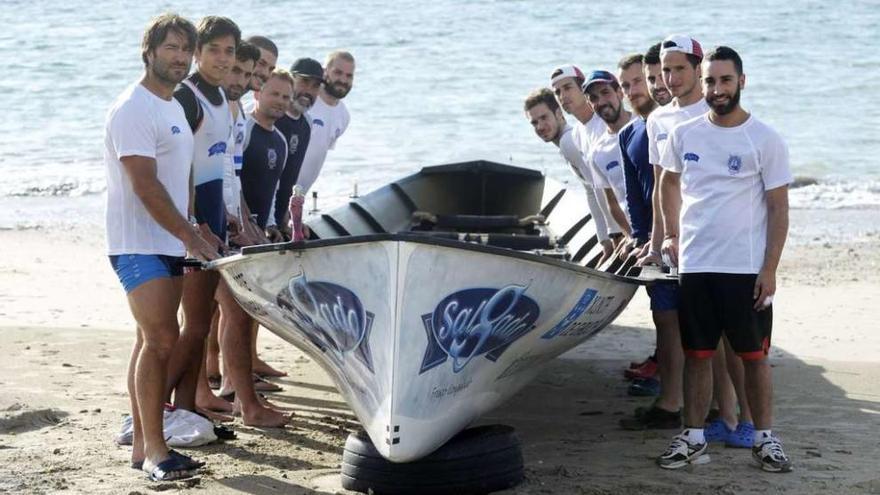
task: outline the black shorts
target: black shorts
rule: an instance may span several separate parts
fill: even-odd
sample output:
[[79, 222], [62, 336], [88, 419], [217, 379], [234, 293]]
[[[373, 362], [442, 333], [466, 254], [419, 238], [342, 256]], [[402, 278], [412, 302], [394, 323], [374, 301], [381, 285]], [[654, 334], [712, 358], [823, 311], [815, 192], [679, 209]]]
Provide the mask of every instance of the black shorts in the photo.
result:
[[682, 342], [686, 355], [707, 358], [712, 356], [720, 341], [722, 332], [726, 335], [735, 353], [745, 360], [758, 360], [766, 357], [769, 349], [772, 327], [772, 305], [759, 312], [753, 309], [754, 302], [753, 294], [756, 274], [698, 273], [680, 274], [681, 298], [679, 313]]

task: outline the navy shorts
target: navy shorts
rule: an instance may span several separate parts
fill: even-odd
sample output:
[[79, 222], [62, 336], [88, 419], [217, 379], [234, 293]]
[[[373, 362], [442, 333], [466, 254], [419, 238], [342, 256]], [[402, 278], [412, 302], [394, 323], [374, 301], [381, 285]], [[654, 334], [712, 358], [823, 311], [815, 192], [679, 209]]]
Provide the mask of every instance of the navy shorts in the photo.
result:
[[153, 279], [162, 278], [178, 277], [183, 275], [183, 257], [161, 255], [123, 254], [109, 256], [110, 262], [118, 277], [126, 293], [130, 293], [139, 286]]
[[658, 283], [647, 286], [646, 289], [650, 299], [650, 307], [651, 311], [665, 311], [678, 310], [680, 305], [680, 290], [678, 284], [672, 283]]
[[753, 292], [757, 274], [699, 273], [680, 274], [681, 296], [681, 305], [679, 313], [682, 343], [685, 353], [690, 356], [706, 358], [711, 357], [719, 344], [722, 333], [726, 336], [736, 354], [745, 360], [757, 360], [765, 358], [768, 354], [772, 329], [772, 305], [761, 311], [754, 310]]

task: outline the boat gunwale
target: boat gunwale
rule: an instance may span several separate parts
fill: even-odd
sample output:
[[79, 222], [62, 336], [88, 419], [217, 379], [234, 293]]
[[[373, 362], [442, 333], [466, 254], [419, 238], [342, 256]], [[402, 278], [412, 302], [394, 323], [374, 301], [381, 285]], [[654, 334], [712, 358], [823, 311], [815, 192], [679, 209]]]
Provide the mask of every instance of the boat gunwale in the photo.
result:
[[387, 241], [399, 241], [440, 246], [514, 258], [545, 264], [574, 271], [593, 276], [636, 285], [648, 285], [648, 281], [601, 271], [574, 263], [560, 260], [527, 252], [448, 239], [430, 237], [412, 233], [381, 233], [377, 234], [356, 235], [306, 241], [277, 243], [244, 247], [239, 254], [229, 256], [209, 262], [204, 265], [206, 269], [215, 269], [225, 265], [242, 261], [252, 255], [276, 252], [295, 251], [306, 251], [318, 248]]

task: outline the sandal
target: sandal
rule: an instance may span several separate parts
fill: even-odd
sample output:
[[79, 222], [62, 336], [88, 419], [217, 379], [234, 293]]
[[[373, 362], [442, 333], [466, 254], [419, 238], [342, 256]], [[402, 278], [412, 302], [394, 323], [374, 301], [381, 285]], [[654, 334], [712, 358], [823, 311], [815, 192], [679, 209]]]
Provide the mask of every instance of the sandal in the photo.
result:
[[159, 482], [172, 481], [190, 478], [195, 475], [195, 469], [188, 468], [183, 464], [181, 460], [173, 456], [169, 457], [157, 465], [153, 466], [145, 460], [141, 469], [146, 472], [150, 481]]
[[[178, 452], [170, 448], [169, 453], [170, 458], [177, 459], [188, 469], [192, 470], [199, 469], [207, 464], [203, 461], [198, 461], [184, 454]], [[139, 471], [143, 470], [144, 460], [139, 461], [131, 461], [131, 468]]]

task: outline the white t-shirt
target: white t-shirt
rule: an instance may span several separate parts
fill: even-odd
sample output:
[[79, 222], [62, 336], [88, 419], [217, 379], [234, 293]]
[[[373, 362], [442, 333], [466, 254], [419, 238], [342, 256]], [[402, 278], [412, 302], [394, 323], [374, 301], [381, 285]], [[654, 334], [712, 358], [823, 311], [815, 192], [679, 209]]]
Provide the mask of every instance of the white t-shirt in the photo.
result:
[[649, 144], [648, 149], [649, 163], [662, 166], [661, 159], [668, 135], [677, 124], [703, 114], [709, 111], [709, 107], [704, 98], [700, 98], [700, 100], [690, 105], [679, 108], [677, 99], [670, 103], [654, 110], [649, 116], [646, 123]]
[[346, 130], [349, 124], [350, 116], [343, 102], [339, 101], [335, 106], [330, 106], [319, 96], [307, 114], [311, 117], [311, 134], [297, 181], [304, 191], [308, 191], [317, 179], [325, 161], [328, 150], [333, 149], [336, 141]]
[[105, 217], [109, 255], [134, 254], [155, 254], [173, 256], [185, 256], [184, 244], [156, 222], [133, 191], [131, 181], [119, 159], [129, 156], [141, 156], [155, 159], [158, 180], [163, 185], [180, 214], [186, 218], [189, 198], [189, 180], [193, 151], [193, 136], [181, 106], [175, 99], [165, 100], [155, 95], [137, 82], [125, 90], [112, 105], [106, 116], [104, 157], [107, 181], [107, 196]]
[[[604, 189], [611, 188], [623, 212], [627, 212], [625, 180], [623, 169], [623, 159], [619, 144], [619, 132], [612, 132], [606, 127], [604, 132], [593, 141], [589, 159], [589, 167], [592, 174], [594, 183], [597, 189]], [[638, 117], [633, 113], [630, 122]]]
[[676, 126], [672, 131], [660, 164], [669, 171], [681, 174], [682, 207], [680, 218], [679, 273], [698, 273], [702, 272], [752, 274], [759, 273], [764, 260], [768, 218], [765, 191], [780, 187], [792, 182], [787, 145], [773, 129], [751, 115], [742, 125], [731, 128], [720, 127], [710, 122], [708, 115], [702, 115]]
[[577, 121], [573, 128], [573, 138], [574, 142], [585, 158], [588, 157], [590, 152], [591, 147], [594, 140], [606, 131], [606, 126], [603, 120], [598, 116], [594, 114], [586, 124]]
[[619, 229], [610, 214], [604, 195], [594, 187], [592, 176], [584, 161], [584, 157], [576, 144], [572, 127], [567, 123], [560, 137], [558, 146], [561, 154], [585, 188], [588, 205], [596, 226], [597, 236], [601, 242], [609, 238], [609, 224], [616, 233]]

